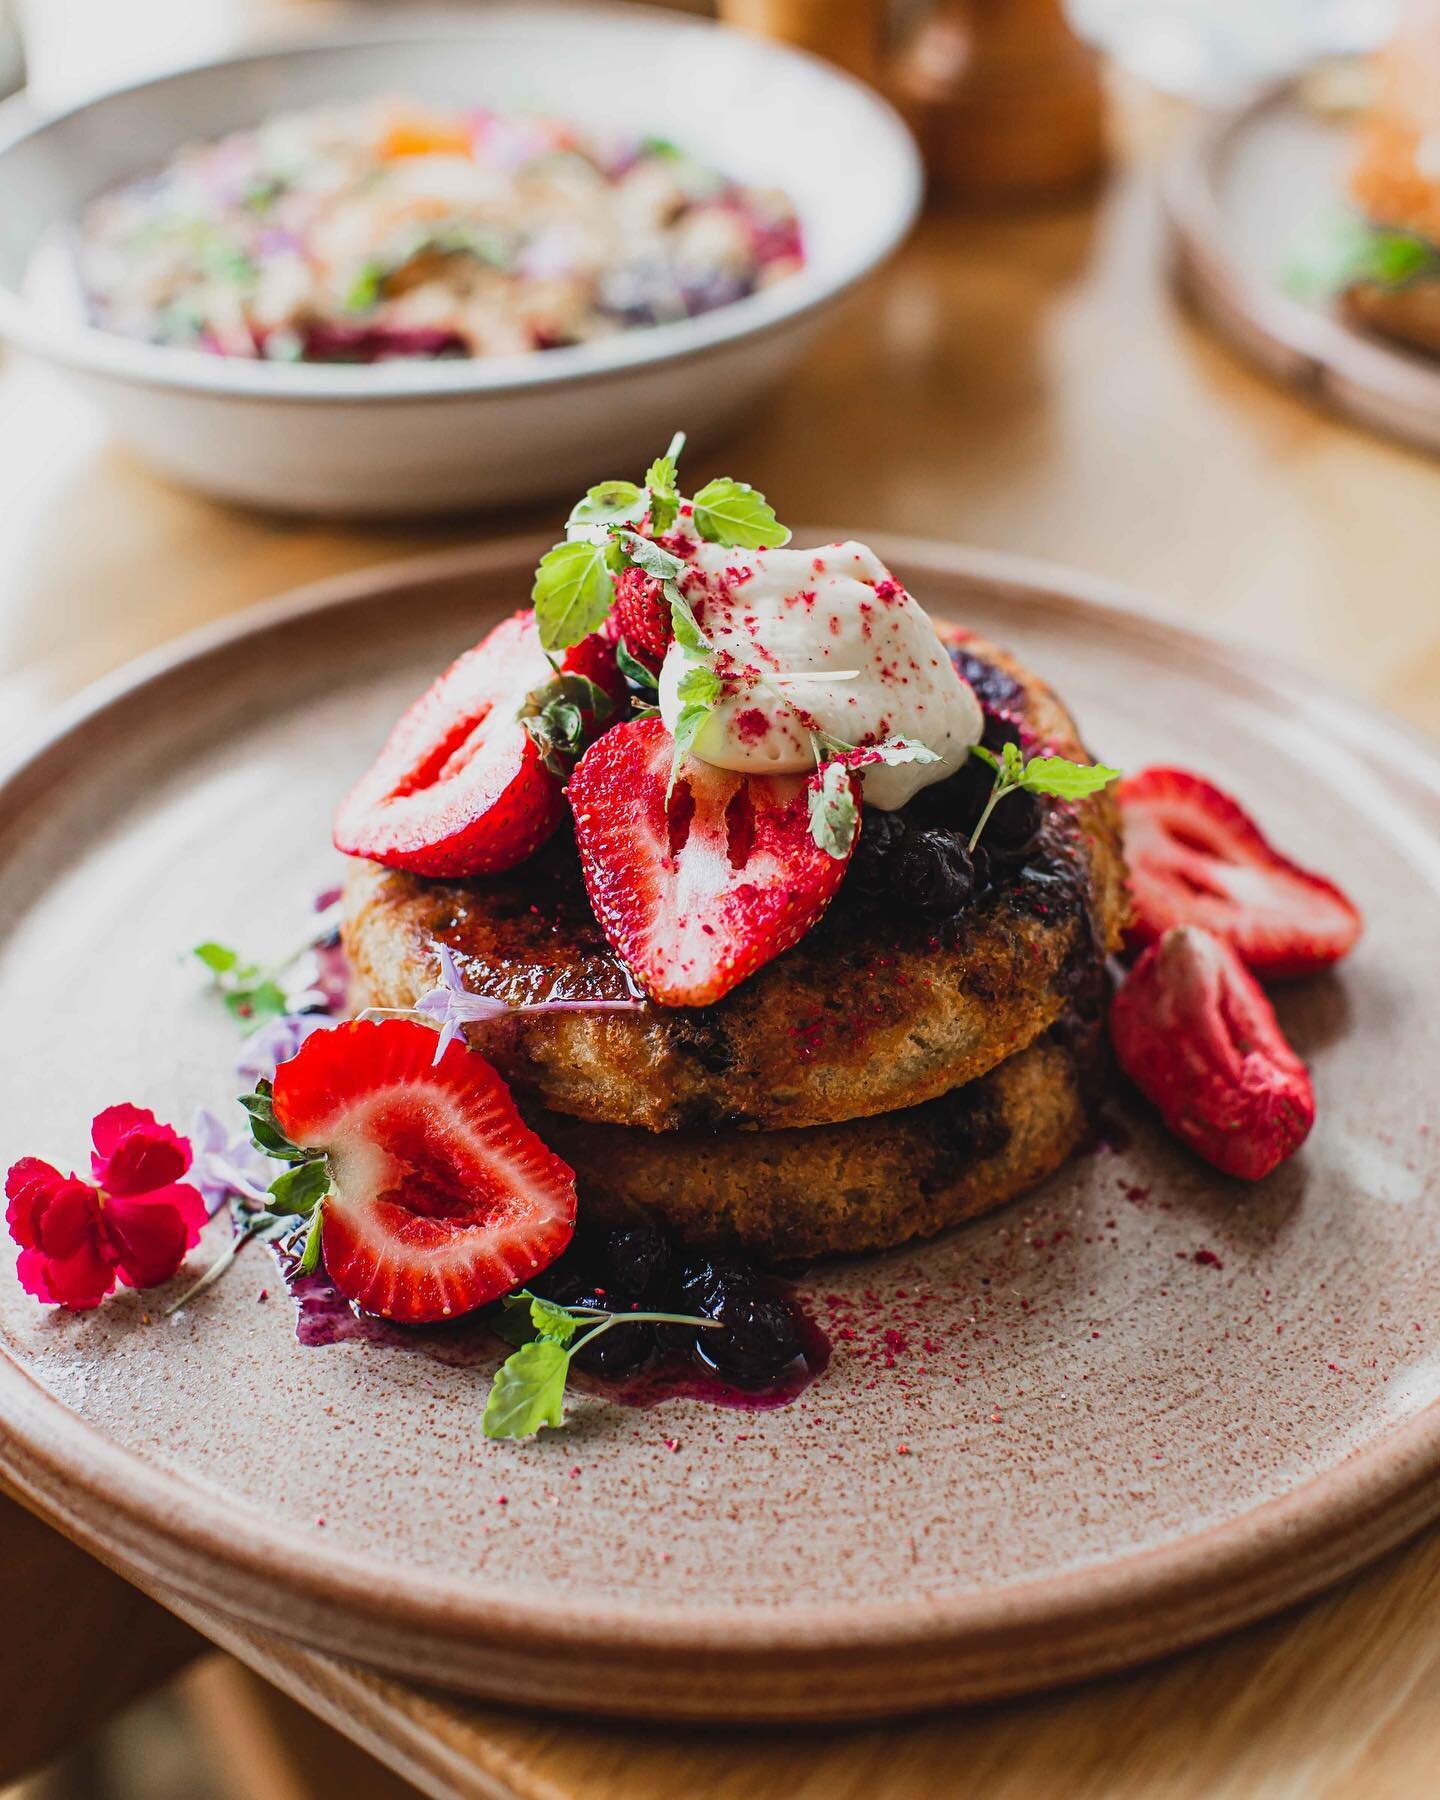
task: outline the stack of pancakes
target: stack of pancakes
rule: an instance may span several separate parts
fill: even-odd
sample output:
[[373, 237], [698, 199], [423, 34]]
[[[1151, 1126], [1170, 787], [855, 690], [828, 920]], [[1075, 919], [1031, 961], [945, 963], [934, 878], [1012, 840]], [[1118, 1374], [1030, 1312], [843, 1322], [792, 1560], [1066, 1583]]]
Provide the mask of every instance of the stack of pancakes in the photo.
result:
[[[1106, 954], [1118, 947], [1125, 909], [1118, 812], [1108, 790], [1071, 806], [1049, 801], [1039, 843], [985, 895], [951, 920], [924, 919], [898, 894], [881, 904], [841, 891], [823, 921], [796, 945], [711, 1007], [523, 1011], [466, 1029], [468, 1041], [501, 1069], [534, 1130], [576, 1169], [582, 1209], [602, 1221], [646, 1210], [692, 1243], [732, 1243], [783, 1260], [889, 1247], [981, 1213], [1034, 1186], [1063, 1162], [1084, 1136], [1101, 1056]], [[593, 919], [570, 834], [563, 831], [539, 854], [504, 877], [442, 882], [358, 861], [347, 882], [344, 936], [364, 1005], [408, 1008], [438, 982], [438, 945], [450, 947], [470, 991], [509, 1002], [634, 999], [640, 991]], [[1047, 686], [985, 641], [942, 628], [942, 634], [1014, 681], [1012, 710], [1051, 753], [1088, 761], [1073, 722]]]

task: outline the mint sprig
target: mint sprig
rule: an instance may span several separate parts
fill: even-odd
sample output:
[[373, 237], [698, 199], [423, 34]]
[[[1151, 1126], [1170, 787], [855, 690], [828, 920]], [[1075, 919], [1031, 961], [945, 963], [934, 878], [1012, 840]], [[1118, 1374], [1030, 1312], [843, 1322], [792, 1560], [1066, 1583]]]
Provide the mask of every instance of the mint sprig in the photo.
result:
[[646, 475], [646, 490], [648, 494], [651, 531], [661, 536], [671, 529], [678, 515], [679, 506], [678, 477], [678, 462], [685, 443], [685, 433], [677, 432], [673, 437], [665, 455], [651, 463]]
[[973, 853], [996, 805], [1009, 794], [1023, 790], [1070, 800], [1083, 798], [1102, 789], [1121, 775], [1120, 770], [1103, 765], [1077, 763], [1058, 756], [1042, 756], [1025, 759], [1013, 743], [1006, 742], [1000, 757], [978, 743], [970, 752], [995, 770], [994, 785], [969, 840], [968, 847]]
[[[546, 552], [537, 569], [531, 596], [542, 646], [550, 653], [572, 646], [600, 627], [614, 605], [614, 576], [632, 565], [663, 582], [677, 580], [685, 564], [653, 542], [674, 528], [684, 502], [678, 486], [678, 463], [686, 439], [676, 432], [665, 454], [650, 463], [643, 488], [632, 481], [608, 480], [591, 487], [569, 514], [567, 540]], [[756, 549], [785, 544], [791, 536], [759, 491], [730, 477], [720, 477], [704, 485], [691, 502], [695, 530], [704, 540], [726, 547]]]
[[491, 1322], [506, 1340], [520, 1344], [502, 1363], [493, 1380], [483, 1419], [483, 1434], [492, 1439], [529, 1437], [545, 1426], [559, 1428], [563, 1422], [564, 1395], [573, 1356], [605, 1332], [628, 1323], [674, 1324], [701, 1329], [717, 1329], [719, 1322], [697, 1316], [656, 1312], [608, 1312], [600, 1309], [561, 1306], [525, 1289], [504, 1298], [502, 1313]]
[[283, 1014], [288, 1010], [286, 994], [278, 979], [283, 970], [267, 969], [257, 963], [245, 961], [235, 948], [208, 940], [195, 946], [192, 953], [205, 967], [226, 1008], [234, 1018], [251, 1027]]

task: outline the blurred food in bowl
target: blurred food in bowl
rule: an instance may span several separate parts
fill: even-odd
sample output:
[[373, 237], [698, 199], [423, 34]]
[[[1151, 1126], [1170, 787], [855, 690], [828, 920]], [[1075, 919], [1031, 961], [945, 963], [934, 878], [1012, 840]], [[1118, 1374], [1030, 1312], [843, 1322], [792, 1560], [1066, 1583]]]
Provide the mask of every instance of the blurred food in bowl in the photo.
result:
[[[189, 485], [223, 496], [288, 510], [353, 516], [420, 514], [532, 499], [587, 480], [595, 465], [641, 469], [684, 417], [697, 450], [770, 400], [842, 295], [877, 268], [909, 229], [922, 191], [915, 145], [894, 110], [872, 90], [823, 62], [750, 34], [648, 6], [505, 3], [459, 11], [352, 14], [302, 41], [234, 55], [97, 97], [41, 121], [26, 108], [0, 110], [0, 336], [67, 374], [106, 411], [117, 431], [155, 465]], [[688, 204], [695, 216], [665, 236], [667, 267], [717, 271], [715, 286], [691, 280], [686, 313], [669, 317], [653, 279], [607, 297], [644, 328], [587, 330], [596, 320], [583, 306], [564, 321], [575, 340], [456, 354], [449, 283], [489, 284], [492, 269], [480, 238], [425, 247], [356, 220], [354, 259], [370, 258], [347, 335], [291, 361], [257, 353], [215, 355], [153, 341], [142, 290], [123, 301], [131, 331], [102, 329], [86, 315], [75, 276], [77, 232], [97, 201], [166, 170], [180, 147], [243, 139], [264, 120], [375, 106], [377, 96], [399, 95], [443, 118], [562, 119], [577, 139], [602, 147], [652, 139], [680, 146], [700, 178], [720, 171], [743, 217], [726, 205]], [[451, 354], [383, 355], [365, 329], [387, 321], [392, 300], [415, 329], [441, 332], [423, 343]], [[667, 191], [676, 177], [665, 150], [652, 145], [631, 194], [638, 209], [650, 182]], [[565, 155], [566, 180], [590, 182], [602, 218], [615, 210], [609, 184]], [[419, 149], [413, 167], [443, 164], [470, 180], [472, 159]], [[317, 350], [373, 359], [339, 367]], [[90, 272], [96, 292], [127, 274]], [[434, 305], [439, 322], [418, 323], [411, 309]], [[248, 318], [228, 341], [244, 352]]]
[[802, 264], [800, 225], [784, 193], [735, 182], [664, 137], [598, 136], [553, 119], [476, 109], [437, 110], [400, 100], [279, 113], [256, 127], [179, 149], [159, 170], [108, 192], [88, 208], [75, 242], [87, 316], [99, 327], [149, 342], [267, 360], [367, 363], [393, 358], [480, 357], [559, 348], [708, 312], [795, 273]]

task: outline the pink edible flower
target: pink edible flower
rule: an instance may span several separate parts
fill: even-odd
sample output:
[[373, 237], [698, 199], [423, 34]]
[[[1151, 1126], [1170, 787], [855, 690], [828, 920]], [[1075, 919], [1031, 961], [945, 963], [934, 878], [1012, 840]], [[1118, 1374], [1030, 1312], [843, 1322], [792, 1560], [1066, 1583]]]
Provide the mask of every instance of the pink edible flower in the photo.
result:
[[120, 1283], [141, 1289], [169, 1281], [198, 1239], [209, 1212], [197, 1187], [179, 1179], [191, 1169], [191, 1144], [147, 1110], [123, 1103], [99, 1113], [92, 1124], [91, 1182], [61, 1172], [39, 1158], [22, 1158], [7, 1171], [7, 1228], [20, 1249], [16, 1273], [25, 1290], [44, 1303], [79, 1311], [95, 1308]]

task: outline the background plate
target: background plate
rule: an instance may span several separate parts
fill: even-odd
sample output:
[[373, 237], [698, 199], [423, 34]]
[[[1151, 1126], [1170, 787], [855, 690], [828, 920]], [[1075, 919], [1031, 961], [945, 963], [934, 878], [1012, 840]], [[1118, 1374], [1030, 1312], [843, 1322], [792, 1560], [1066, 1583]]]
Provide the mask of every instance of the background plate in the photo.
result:
[[[88, 1317], [42, 1312], [0, 1268], [0, 1468], [41, 1511], [139, 1582], [329, 1650], [439, 1683], [540, 1705], [668, 1717], [854, 1717], [1038, 1687], [1188, 1643], [1301, 1597], [1380, 1552], [1439, 1513], [1440, 1146], [1424, 1125], [1440, 1044], [1440, 772], [1430, 754], [1394, 726], [1293, 676], [1100, 601], [1097, 584], [997, 556], [878, 540], [924, 604], [1008, 643], [1056, 682], [1107, 760], [1187, 763], [1240, 790], [1287, 850], [1340, 876], [1367, 914], [1367, 935], [1342, 972], [1281, 993], [1282, 1021], [1314, 1067], [1320, 1119], [1305, 1152], [1259, 1189], [1226, 1182], [1185, 1157], [1138, 1115], [1031, 1198], [923, 1248], [818, 1268], [803, 1285], [837, 1350], [828, 1374], [787, 1410], [737, 1413], [679, 1400], [645, 1411], [582, 1396], [567, 1429], [518, 1446], [480, 1437], [486, 1361], [362, 1343], [303, 1349], [265, 1251], [256, 1249], [202, 1303], [166, 1322], [128, 1293]], [[92, 1112], [130, 1098], [178, 1122], [233, 1095], [234, 1030], [182, 954], [206, 935], [278, 952], [338, 867], [327, 841], [331, 806], [415, 690], [526, 592], [538, 543], [512, 543], [347, 577], [192, 639], [92, 694], [0, 788], [0, 1006], [9, 1041], [0, 1166], [25, 1152], [78, 1163]]]
[[1167, 173], [1166, 200], [1179, 283], [1209, 320], [1243, 352], [1280, 378], [1345, 416], [1429, 450], [1440, 451], [1440, 362], [1355, 330], [1328, 308], [1296, 299], [1285, 290], [1285, 274], [1304, 240], [1345, 208], [1345, 177], [1353, 119], [1320, 111], [1305, 100], [1303, 84], [1287, 84], [1200, 130]]

